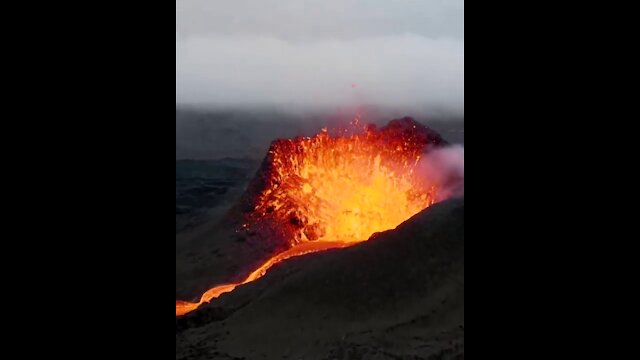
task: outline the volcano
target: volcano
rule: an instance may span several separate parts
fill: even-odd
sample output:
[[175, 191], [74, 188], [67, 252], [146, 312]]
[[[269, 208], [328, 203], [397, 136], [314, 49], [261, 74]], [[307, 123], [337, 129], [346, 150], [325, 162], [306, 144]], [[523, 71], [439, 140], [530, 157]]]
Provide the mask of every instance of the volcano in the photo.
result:
[[[423, 182], [415, 171], [417, 162], [434, 148], [443, 146], [448, 143], [436, 132], [408, 117], [390, 121], [385, 127], [378, 129], [373, 125], [364, 126], [361, 132], [349, 135], [346, 130], [338, 130], [336, 134], [331, 134], [325, 129], [315, 136], [276, 140], [272, 144], [255, 179], [251, 184], [242, 201], [242, 205], [248, 218], [247, 223], [258, 230], [271, 232], [270, 240], [291, 246], [312, 241], [358, 242], [365, 240], [373, 233], [393, 228], [406, 219], [435, 202], [438, 190], [431, 184]], [[352, 124], [358, 124], [359, 117]]]
[[290, 259], [271, 269], [263, 278], [239, 287], [234, 291], [204, 305], [196, 311], [176, 319], [176, 359], [464, 359], [464, 199], [456, 198], [436, 203], [415, 215], [394, 229], [373, 235], [369, 240], [344, 249], [326, 251]]
[[273, 142], [257, 174], [237, 206], [229, 212], [225, 225], [244, 241], [250, 236], [253, 244], [259, 242], [264, 256], [260, 263], [245, 265], [245, 275], [236, 275], [237, 280], [210, 287], [195, 301], [176, 301], [176, 316], [184, 315], [243, 284], [251, 282], [265, 275], [272, 266], [289, 258], [330, 249], [348, 247], [367, 240], [376, 233], [394, 228], [407, 219], [439, 200], [438, 186], [425, 180], [416, 169], [421, 158], [434, 149], [448, 144], [440, 135], [410, 118], [396, 119], [379, 129], [372, 125], [357, 127], [360, 120], [357, 116], [352, 123], [353, 128], [329, 132], [326, 128], [314, 136], [277, 140]]

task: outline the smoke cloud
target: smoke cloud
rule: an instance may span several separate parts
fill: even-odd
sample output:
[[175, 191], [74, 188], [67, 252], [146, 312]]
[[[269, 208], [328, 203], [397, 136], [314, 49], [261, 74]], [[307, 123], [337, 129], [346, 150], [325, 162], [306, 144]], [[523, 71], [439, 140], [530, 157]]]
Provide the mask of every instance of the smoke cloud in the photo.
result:
[[460, 197], [464, 196], [464, 147], [460, 145], [454, 145], [430, 151], [427, 155], [423, 157], [418, 165], [418, 170], [422, 176], [428, 183], [437, 185], [439, 189], [438, 196], [438, 200], [443, 200], [452, 197]]

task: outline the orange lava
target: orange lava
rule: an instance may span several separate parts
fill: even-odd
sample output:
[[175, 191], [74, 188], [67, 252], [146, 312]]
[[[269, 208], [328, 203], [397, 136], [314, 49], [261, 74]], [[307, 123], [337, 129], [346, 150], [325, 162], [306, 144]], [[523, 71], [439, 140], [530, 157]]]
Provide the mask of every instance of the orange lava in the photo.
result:
[[[271, 258], [240, 282], [217, 286], [204, 293], [199, 302], [176, 301], [176, 316], [185, 314], [240, 285], [253, 281], [263, 276], [270, 267], [288, 258], [333, 248], [347, 247], [366, 240], [374, 233], [391, 229], [435, 202], [437, 191], [436, 187], [425, 182], [416, 172], [416, 166], [430, 140], [417, 128], [418, 124], [395, 123], [395, 127], [389, 126], [380, 130], [370, 127], [359, 133], [330, 135], [325, 128], [316, 136], [276, 141], [272, 144], [267, 157], [264, 183], [253, 205], [253, 211], [249, 218], [247, 227], [276, 226], [287, 237], [289, 248]], [[352, 124], [357, 124], [359, 117]]]
[[243, 282], [220, 285], [210, 289], [203, 294], [199, 302], [176, 301], [176, 316], [184, 315], [194, 310], [202, 304], [210, 301], [218, 297], [222, 294], [233, 291], [238, 286], [255, 280], [261, 277], [274, 265], [289, 258], [329, 249], [349, 246], [349, 243], [337, 242], [310, 242], [296, 246], [276, 255], [268, 260], [257, 269], [250, 274]]

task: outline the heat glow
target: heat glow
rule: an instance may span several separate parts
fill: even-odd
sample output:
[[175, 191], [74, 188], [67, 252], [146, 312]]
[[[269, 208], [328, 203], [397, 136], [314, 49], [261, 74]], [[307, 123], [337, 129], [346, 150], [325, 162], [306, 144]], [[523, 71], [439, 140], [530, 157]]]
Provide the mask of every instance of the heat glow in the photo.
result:
[[[204, 293], [199, 302], [176, 301], [176, 316], [185, 314], [240, 285], [253, 281], [263, 276], [270, 267], [289, 258], [333, 248], [347, 247], [369, 239], [374, 233], [392, 229], [436, 201], [437, 186], [425, 182], [416, 171], [416, 164], [431, 145], [438, 145], [442, 140], [437, 136], [431, 136], [425, 128], [412, 120], [403, 119], [393, 121], [381, 130], [369, 125], [359, 132], [350, 134], [344, 131], [331, 135], [325, 128], [316, 136], [274, 141], [263, 165], [259, 191], [252, 205], [253, 211], [249, 214], [245, 228], [275, 227], [288, 243], [288, 249], [273, 256], [246, 277], [244, 281], [217, 286]], [[357, 125], [359, 117], [351, 125]]]

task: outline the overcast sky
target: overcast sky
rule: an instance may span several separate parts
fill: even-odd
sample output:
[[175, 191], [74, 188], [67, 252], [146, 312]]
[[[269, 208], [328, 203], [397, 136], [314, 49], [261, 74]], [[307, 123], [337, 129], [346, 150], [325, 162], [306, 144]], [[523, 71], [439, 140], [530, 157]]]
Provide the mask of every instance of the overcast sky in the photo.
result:
[[228, 106], [259, 105], [274, 105], [316, 107], [369, 104], [380, 106], [435, 108], [463, 112], [464, 106], [464, 2], [457, 0], [370, 0], [366, 1], [346, 0], [303, 1], [298, 0], [176, 0], [176, 104], [202, 104]]

